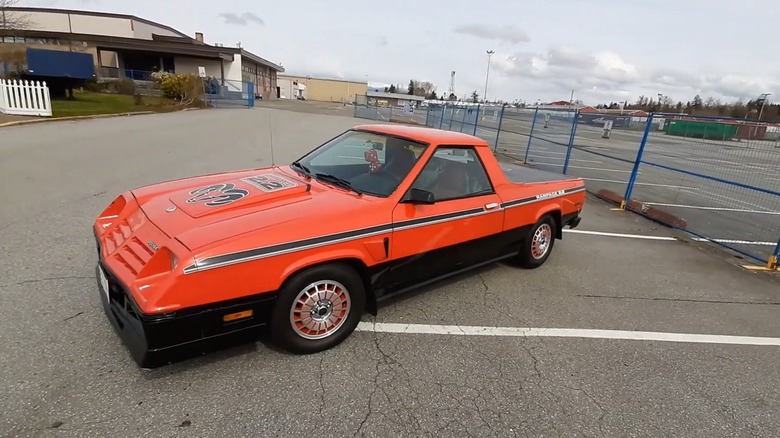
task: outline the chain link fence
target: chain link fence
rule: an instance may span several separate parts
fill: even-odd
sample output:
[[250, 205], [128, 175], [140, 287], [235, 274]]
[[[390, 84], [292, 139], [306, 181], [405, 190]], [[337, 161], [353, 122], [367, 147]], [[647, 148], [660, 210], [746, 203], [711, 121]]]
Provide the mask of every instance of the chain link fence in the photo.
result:
[[413, 115], [405, 113], [403, 108], [375, 108], [367, 103], [356, 105], [355, 116], [391, 122], [422, 124], [434, 128], [471, 134], [485, 140], [499, 158], [523, 163], [545, 170], [583, 178], [589, 191], [621, 202], [622, 206], [685, 231], [697, 240], [713, 242], [775, 269], [780, 251], [780, 124], [725, 117], [698, 117], [681, 114], [587, 111], [576, 108], [520, 108], [509, 105], [486, 105], [457, 102], [450, 103], [428, 102], [423, 114], [416, 108]]

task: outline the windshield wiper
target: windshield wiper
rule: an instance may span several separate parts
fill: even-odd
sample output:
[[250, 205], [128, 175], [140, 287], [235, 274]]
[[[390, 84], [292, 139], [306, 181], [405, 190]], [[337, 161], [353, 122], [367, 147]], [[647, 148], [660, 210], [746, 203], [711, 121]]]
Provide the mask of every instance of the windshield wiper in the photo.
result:
[[309, 178], [311, 177], [311, 173], [309, 169], [298, 161], [294, 161], [296, 162], [291, 163], [291, 167], [296, 168], [301, 171], [305, 177]]
[[354, 188], [350, 182], [344, 179], [338, 177], [334, 175], [321, 173], [317, 173], [314, 175], [316, 179], [335, 184], [336, 185], [353, 191], [359, 195], [362, 195], [363, 191], [358, 189]]

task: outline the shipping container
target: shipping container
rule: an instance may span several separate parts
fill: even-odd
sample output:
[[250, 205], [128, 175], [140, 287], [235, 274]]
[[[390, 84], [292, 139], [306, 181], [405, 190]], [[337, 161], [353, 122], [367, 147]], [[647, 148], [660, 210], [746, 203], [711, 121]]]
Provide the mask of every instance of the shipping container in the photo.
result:
[[718, 140], [729, 140], [736, 137], [738, 126], [734, 124], [721, 123], [714, 121], [673, 120], [669, 120], [666, 124], [664, 128], [668, 135]]

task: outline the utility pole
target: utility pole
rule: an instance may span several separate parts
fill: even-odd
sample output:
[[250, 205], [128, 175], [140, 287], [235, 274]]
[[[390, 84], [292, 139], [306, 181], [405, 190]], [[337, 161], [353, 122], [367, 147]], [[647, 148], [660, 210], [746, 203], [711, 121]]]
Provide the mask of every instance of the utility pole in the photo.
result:
[[760, 96], [762, 102], [759, 113], [758, 120], [760, 121], [761, 119], [765, 104], [766, 101], [768, 96], [772, 94], [770, 93], [762, 93]]
[[492, 50], [487, 50], [486, 53], [488, 56], [488, 61], [486, 77], [485, 87], [483, 95], [483, 99], [486, 103], [487, 101], [487, 93], [489, 76], [490, 66], [491, 57], [495, 52]]

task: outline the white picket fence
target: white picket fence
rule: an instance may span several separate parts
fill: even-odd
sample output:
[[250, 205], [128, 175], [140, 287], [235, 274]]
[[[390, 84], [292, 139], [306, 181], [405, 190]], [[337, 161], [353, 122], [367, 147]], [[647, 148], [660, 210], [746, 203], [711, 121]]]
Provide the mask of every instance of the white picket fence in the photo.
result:
[[6, 80], [0, 79], [0, 113], [11, 115], [38, 116], [52, 116], [51, 101], [49, 89], [45, 82], [22, 80]]

